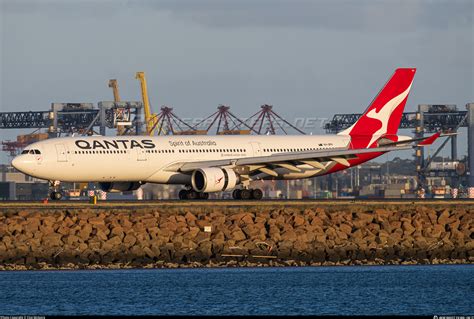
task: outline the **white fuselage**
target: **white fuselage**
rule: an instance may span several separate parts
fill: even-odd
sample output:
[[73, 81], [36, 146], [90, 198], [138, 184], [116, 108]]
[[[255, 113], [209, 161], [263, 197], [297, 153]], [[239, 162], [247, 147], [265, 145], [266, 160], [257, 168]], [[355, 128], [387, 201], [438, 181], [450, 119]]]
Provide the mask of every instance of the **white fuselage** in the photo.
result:
[[[248, 157], [269, 156], [277, 154], [315, 150], [350, 148], [350, 136], [332, 135], [275, 136], [228, 136], [176, 136], [119, 136], [109, 137], [97, 136], [54, 138], [29, 145], [25, 150], [37, 150], [36, 154], [25, 154], [17, 156], [12, 164], [26, 174], [45, 180], [73, 182], [116, 182], [135, 181], [155, 183], [182, 184], [190, 184], [190, 174], [178, 172], [170, 168], [174, 164], [223, 159], [236, 159]], [[302, 172], [298, 173], [291, 172], [283, 168], [279, 168], [280, 176], [276, 179], [294, 179], [314, 176], [319, 171], [308, 165], [301, 165]]]

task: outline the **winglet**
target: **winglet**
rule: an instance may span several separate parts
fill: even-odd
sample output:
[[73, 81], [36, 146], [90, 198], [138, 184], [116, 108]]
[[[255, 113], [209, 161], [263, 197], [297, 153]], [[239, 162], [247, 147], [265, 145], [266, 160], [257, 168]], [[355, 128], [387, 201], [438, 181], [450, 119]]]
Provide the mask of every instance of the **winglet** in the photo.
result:
[[433, 142], [441, 136], [441, 132], [438, 132], [430, 136], [424, 140], [417, 144], [417, 146], [427, 146], [433, 144]]

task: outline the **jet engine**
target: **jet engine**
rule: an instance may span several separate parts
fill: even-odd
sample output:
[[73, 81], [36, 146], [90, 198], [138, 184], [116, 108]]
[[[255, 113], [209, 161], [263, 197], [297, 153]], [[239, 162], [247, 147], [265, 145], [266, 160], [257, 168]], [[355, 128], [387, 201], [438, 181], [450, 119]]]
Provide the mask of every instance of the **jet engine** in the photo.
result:
[[198, 169], [193, 172], [191, 180], [193, 189], [199, 192], [214, 192], [225, 191], [234, 188], [238, 184], [239, 180], [239, 176], [231, 169], [225, 168], [221, 168], [211, 167], [209, 168]]
[[138, 189], [142, 184], [138, 182], [100, 182], [99, 185], [102, 191], [109, 192], [118, 192], [133, 191]]

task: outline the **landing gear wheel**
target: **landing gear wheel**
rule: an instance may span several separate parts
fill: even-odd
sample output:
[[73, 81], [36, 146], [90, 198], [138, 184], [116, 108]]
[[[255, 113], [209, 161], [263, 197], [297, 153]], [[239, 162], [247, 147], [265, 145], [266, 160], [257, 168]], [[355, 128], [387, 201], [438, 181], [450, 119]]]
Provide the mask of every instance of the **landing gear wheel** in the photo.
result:
[[55, 180], [50, 180], [49, 183], [49, 190], [51, 190], [49, 196], [51, 200], [60, 200], [63, 196], [62, 192], [60, 190], [60, 183], [62, 182]]
[[183, 189], [179, 191], [179, 196], [178, 194], [179, 199], [183, 200], [186, 199], [187, 199], [188, 191], [184, 189]]
[[247, 189], [242, 189], [240, 193], [240, 198], [243, 200], [247, 200], [251, 199], [252, 195], [251, 191]]
[[188, 191], [187, 195], [187, 199], [192, 200], [194, 200], [198, 198], [199, 196], [199, 195], [196, 191], [192, 190], [191, 190], [189, 191]]
[[62, 193], [58, 191], [54, 191], [50, 193], [50, 198], [53, 200], [60, 200], [62, 197]]
[[240, 195], [241, 191], [240, 189], [235, 189], [232, 194], [233, 199], [241, 199]]
[[253, 189], [251, 192], [252, 198], [256, 200], [261, 200], [263, 196], [263, 194], [262, 190], [258, 189]]
[[202, 192], [200, 193], [199, 194], [199, 199], [207, 200], [209, 197], [209, 193], [206, 193]]

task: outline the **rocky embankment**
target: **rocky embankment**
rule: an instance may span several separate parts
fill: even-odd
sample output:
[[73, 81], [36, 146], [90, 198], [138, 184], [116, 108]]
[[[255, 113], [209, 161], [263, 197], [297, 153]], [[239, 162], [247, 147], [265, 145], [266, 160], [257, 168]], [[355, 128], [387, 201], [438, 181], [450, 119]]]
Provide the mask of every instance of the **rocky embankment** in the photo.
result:
[[474, 263], [474, 205], [470, 204], [456, 206], [445, 205], [433, 206], [415, 205], [371, 206], [357, 204], [336, 206], [316, 204], [303, 206], [247, 207], [232, 206], [212, 207], [170, 207], [127, 209], [102, 208], [70, 209], [1, 209], [0, 214], [0, 269], [99, 268], [126, 268], [234, 266], [281, 266], [421, 263], [425, 264], [448, 263]]

